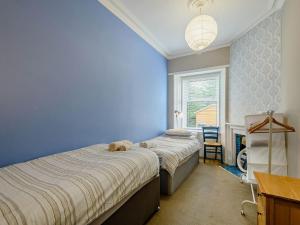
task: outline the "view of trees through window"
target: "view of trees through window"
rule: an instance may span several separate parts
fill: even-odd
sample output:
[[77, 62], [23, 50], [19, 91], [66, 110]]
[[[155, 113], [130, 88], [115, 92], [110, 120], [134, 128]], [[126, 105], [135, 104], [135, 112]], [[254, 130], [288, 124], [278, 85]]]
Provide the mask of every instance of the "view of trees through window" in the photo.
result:
[[212, 78], [191, 80], [185, 80], [183, 84], [184, 92], [184, 104], [185, 104], [184, 108], [186, 111], [186, 127], [197, 128], [204, 126], [216, 126], [218, 122], [217, 118], [218, 110], [217, 111], [219, 97], [218, 94], [219, 83], [217, 77]]

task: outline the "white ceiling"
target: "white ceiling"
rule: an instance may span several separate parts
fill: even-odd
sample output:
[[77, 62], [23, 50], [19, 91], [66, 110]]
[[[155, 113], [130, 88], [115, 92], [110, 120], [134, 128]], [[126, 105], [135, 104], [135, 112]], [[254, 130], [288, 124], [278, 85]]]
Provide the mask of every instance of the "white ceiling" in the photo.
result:
[[[155, 48], [167, 58], [169, 59], [187, 55], [196, 54], [188, 46], [184, 38], [185, 29], [188, 23], [191, 19], [199, 14], [199, 12], [190, 10], [188, 6], [189, 0], [98, 0], [105, 6]], [[214, 42], [207, 50], [227, 46], [234, 40], [238, 38], [267, 16], [282, 6], [284, 0], [213, 0], [213, 3], [206, 6], [202, 9], [202, 14], [207, 14], [214, 17], [218, 25], [218, 36]]]

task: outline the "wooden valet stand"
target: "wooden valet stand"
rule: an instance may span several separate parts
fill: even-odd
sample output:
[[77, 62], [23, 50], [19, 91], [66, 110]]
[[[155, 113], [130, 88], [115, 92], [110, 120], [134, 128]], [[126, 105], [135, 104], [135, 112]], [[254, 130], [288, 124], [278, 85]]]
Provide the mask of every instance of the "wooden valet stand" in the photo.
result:
[[[271, 174], [272, 170], [272, 134], [274, 133], [278, 133], [295, 132], [294, 128], [286, 124], [284, 124], [278, 121], [273, 117], [274, 113], [275, 112], [270, 110], [266, 112], [267, 117], [261, 122], [256, 123], [252, 125], [248, 128], [248, 132], [249, 134], [258, 133], [267, 133], [269, 134], [268, 143], [268, 174]], [[248, 200], [244, 200], [241, 204], [241, 214], [245, 216], [244, 209], [244, 205], [248, 203], [257, 205], [256, 198], [254, 192], [253, 183], [250, 183], [251, 187], [252, 196], [253, 200], [252, 201]], [[276, 124], [276, 128], [272, 125]]]

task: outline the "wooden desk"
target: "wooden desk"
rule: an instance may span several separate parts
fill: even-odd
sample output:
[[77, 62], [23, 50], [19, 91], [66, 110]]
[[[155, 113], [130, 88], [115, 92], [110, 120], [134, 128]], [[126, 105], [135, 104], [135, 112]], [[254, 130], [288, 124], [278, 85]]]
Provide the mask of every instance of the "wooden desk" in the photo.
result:
[[264, 173], [254, 172], [258, 184], [257, 209], [257, 225], [300, 225], [300, 179], [291, 178], [291, 177], [271, 175]]

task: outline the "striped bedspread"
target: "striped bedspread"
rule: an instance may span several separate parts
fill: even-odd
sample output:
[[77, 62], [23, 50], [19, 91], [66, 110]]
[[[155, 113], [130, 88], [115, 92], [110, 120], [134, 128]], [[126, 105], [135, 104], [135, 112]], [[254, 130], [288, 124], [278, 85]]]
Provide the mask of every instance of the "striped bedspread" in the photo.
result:
[[45, 157], [19, 164], [17, 164], [0, 169], [0, 225], [26, 225], [83, 225], [88, 224], [118, 203], [130, 193], [140, 187], [159, 173], [159, 164], [157, 156], [153, 153], [147, 150], [135, 147], [127, 152], [110, 152], [106, 151], [107, 145], [95, 145], [89, 147]]
[[184, 161], [186, 159], [194, 153], [200, 149], [200, 142], [195, 138], [174, 137], [163, 135], [147, 141], [152, 143], [157, 146], [154, 148], [148, 148], [157, 154], [160, 159], [160, 167], [168, 171], [171, 176], [173, 176], [177, 167], [181, 165]]

